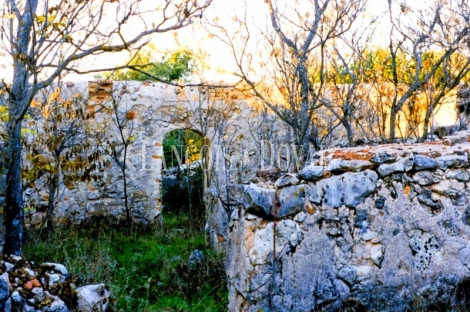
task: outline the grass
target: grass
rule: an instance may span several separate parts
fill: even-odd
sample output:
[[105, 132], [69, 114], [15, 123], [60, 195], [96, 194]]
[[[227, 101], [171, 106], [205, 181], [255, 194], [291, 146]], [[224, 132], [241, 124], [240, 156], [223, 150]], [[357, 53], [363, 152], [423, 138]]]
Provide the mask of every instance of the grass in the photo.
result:
[[[196, 311], [226, 311], [228, 302], [225, 275], [222, 255], [212, 250], [206, 245], [203, 231], [195, 229], [186, 216], [165, 215], [165, 225], [155, 228], [135, 228], [130, 229], [108, 226], [104, 220], [89, 226], [64, 228], [56, 230], [52, 235], [40, 235], [34, 231], [29, 231], [24, 243], [24, 258], [37, 262], [55, 262], [64, 264], [70, 273], [74, 274], [81, 285], [97, 283], [104, 283], [109, 286], [114, 300], [114, 311]], [[205, 260], [204, 265], [191, 269], [187, 264], [189, 256], [195, 248], [204, 252]]]

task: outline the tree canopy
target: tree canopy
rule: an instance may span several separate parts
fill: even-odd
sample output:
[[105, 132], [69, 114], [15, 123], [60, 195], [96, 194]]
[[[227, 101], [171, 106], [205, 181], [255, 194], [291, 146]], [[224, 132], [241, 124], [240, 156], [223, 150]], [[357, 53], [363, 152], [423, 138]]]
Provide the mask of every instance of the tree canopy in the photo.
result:
[[128, 81], [132, 80], [139, 81], [151, 80], [168, 81], [168, 82], [182, 80], [189, 78], [193, 71], [194, 65], [192, 51], [183, 49], [166, 52], [161, 56], [160, 60], [156, 60], [154, 56], [158, 53], [153, 49], [147, 49], [138, 52], [128, 63], [127, 65], [131, 67], [130, 69], [121, 69], [111, 73], [109, 78], [119, 81]]

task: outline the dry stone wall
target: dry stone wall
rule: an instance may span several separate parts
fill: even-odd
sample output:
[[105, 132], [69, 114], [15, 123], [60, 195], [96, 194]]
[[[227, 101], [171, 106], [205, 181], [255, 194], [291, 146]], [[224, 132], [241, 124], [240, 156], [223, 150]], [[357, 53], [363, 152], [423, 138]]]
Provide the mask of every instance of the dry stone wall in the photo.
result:
[[[411, 305], [458, 304], [469, 273], [470, 263], [469, 155], [470, 147], [470, 132], [460, 132], [443, 140], [419, 145], [397, 144], [326, 150], [316, 153], [308, 164], [297, 173], [280, 174], [278, 168], [284, 168], [284, 172], [294, 172], [295, 162], [283, 161], [293, 151], [292, 134], [287, 126], [243, 95], [228, 88], [181, 88], [150, 82], [122, 82], [110, 84], [82, 83], [67, 84], [63, 92], [87, 94], [92, 93], [90, 109], [96, 111], [94, 123], [109, 124], [110, 116], [101, 111], [115, 91], [121, 96], [119, 114], [134, 111], [136, 136], [129, 149], [127, 174], [132, 218], [137, 222], [148, 224], [157, 222], [162, 209], [161, 194], [163, 158], [162, 144], [166, 134], [175, 129], [191, 129], [199, 131], [208, 142], [208, 166], [205, 170], [205, 197], [208, 239], [226, 251], [229, 294], [231, 311], [309, 311], [313, 309], [328, 310], [347, 304], [363, 305], [371, 310], [402, 311]], [[55, 212], [55, 220], [81, 223], [94, 216], [119, 221], [125, 218], [123, 199], [123, 177], [115, 164], [103, 171], [100, 182], [80, 183], [71, 188], [61, 184], [59, 202]], [[45, 206], [48, 200], [47, 191], [26, 189], [24, 202]], [[44, 212], [28, 209], [27, 220], [32, 225], [43, 222]], [[118, 135], [110, 126], [109, 136]]]
[[331, 149], [320, 152], [298, 174], [286, 173], [276, 179], [262, 170], [247, 183], [240, 186], [240, 195], [244, 204], [233, 212], [230, 220], [227, 265], [231, 311], [291, 311], [334, 310], [342, 306], [361, 306], [373, 311], [403, 311], [409, 308], [468, 305], [466, 297], [470, 274], [470, 172], [469, 168], [470, 132], [466, 131], [445, 138], [441, 143], [409, 144], [390, 144], [371, 147], [367, 146], [348, 149]]
[[[190, 129], [198, 131], [205, 139], [207, 143], [205, 150], [209, 164], [205, 165], [208, 214], [208, 230], [211, 240], [217, 244], [226, 242], [226, 224], [230, 214], [220, 202], [219, 198], [226, 198], [236, 180], [245, 180], [256, 168], [258, 154], [255, 137], [264, 137], [264, 130], [260, 131], [260, 124], [273, 133], [285, 133], [285, 126], [274, 118], [260, 111], [258, 106], [241, 93], [230, 88], [218, 87], [189, 87], [181, 88], [153, 82], [82, 82], [66, 83], [61, 89], [61, 95], [64, 99], [72, 98], [78, 94], [90, 100], [88, 110], [93, 114], [92, 125], [106, 130], [109, 139], [120, 136], [112, 122], [111, 100], [114, 95], [120, 96], [118, 112], [121, 116], [132, 110], [133, 116], [134, 141], [129, 145], [127, 160], [127, 175], [130, 210], [135, 223], [151, 224], [159, 221], [162, 208], [161, 187], [164, 167], [163, 152], [163, 141], [166, 134], [177, 129]], [[81, 223], [95, 217], [104, 218], [112, 222], [125, 220], [123, 176], [118, 166], [104, 155], [103, 160], [108, 159], [109, 166], [99, 172], [101, 178], [95, 182], [66, 185], [61, 183], [59, 193], [59, 201], [54, 213], [55, 221]], [[26, 220], [28, 224], [35, 226], [43, 222], [49, 198], [47, 188], [26, 188], [24, 199], [27, 207]], [[27, 133], [25, 140], [34, 141], [34, 134]], [[40, 124], [40, 113], [31, 113], [39, 119], [32, 125]], [[33, 127], [26, 120], [23, 127]]]

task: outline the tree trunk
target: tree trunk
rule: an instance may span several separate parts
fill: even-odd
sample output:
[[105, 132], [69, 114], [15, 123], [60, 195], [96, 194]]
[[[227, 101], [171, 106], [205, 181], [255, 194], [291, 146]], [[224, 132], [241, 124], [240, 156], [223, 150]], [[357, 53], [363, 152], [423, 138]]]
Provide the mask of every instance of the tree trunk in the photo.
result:
[[389, 137], [391, 142], [395, 139], [395, 135], [396, 119], [397, 113], [395, 109], [397, 108], [393, 107], [391, 108], [390, 117], [390, 130], [389, 128], [390, 133]]
[[59, 175], [58, 173], [54, 173], [52, 177], [51, 184], [50, 182], [49, 197], [48, 206], [46, 218], [47, 220], [47, 229], [49, 233], [53, 233], [53, 216], [54, 210], [55, 196], [57, 188], [58, 183]]
[[344, 119], [343, 125], [346, 130], [347, 133], [348, 145], [350, 147], [354, 146], [354, 136], [351, 124], [346, 120], [346, 116]]
[[128, 195], [127, 186], [126, 171], [124, 166], [122, 170], [123, 176], [123, 184], [124, 198], [124, 202], [126, 213], [126, 220], [128, 228], [130, 228], [131, 223], [131, 219], [129, 207], [128, 202]]
[[21, 180], [21, 135], [20, 131], [21, 127], [21, 123], [17, 123], [13, 128], [9, 123], [7, 144], [4, 150], [5, 155], [3, 159], [5, 160], [4, 164], [6, 173], [6, 190], [4, 206], [5, 236], [5, 243], [3, 251], [4, 255], [20, 255], [22, 242], [23, 228], [23, 194]]

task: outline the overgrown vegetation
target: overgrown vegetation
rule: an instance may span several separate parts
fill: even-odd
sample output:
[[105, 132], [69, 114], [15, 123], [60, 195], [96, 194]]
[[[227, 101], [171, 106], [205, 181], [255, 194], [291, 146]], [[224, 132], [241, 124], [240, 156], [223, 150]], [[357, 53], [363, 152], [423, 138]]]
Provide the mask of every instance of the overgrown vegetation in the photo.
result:
[[164, 164], [164, 168], [168, 168], [163, 179], [162, 190], [162, 197], [165, 211], [181, 215], [186, 213], [193, 222], [193, 226], [198, 227], [203, 227], [205, 218], [205, 210], [203, 200], [204, 173], [200, 165], [197, 161], [200, 160], [200, 152], [204, 144], [204, 138], [199, 132], [188, 129], [180, 129], [169, 132], [166, 136], [163, 142]]
[[193, 52], [188, 50], [181, 49], [161, 54], [161, 60], [157, 60], [154, 56], [159, 53], [149, 44], [149, 49], [140, 51], [129, 60], [127, 66], [130, 68], [122, 70], [117, 70], [111, 73], [97, 76], [101, 78], [109, 78], [116, 81], [134, 81], [157, 80], [169, 82], [171, 81], [188, 79], [192, 73], [194, 65], [193, 62]]
[[[25, 258], [40, 262], [52, 261], [65, 264], [71, 274], [76, 274], [81, 284], [106, 283], [110, 288], [114, 301], [115, 311], [225, 311], [228, 303], [225, 274], [222, 255], [212, 250], [205, 244], [204, 232], [191, 226], [192, 220], [186, 215], [179, 216], [166, 214], [164, 225], [157, 228], [132, 228], [130, 233], [127, 229], [107, 226], [105, 220], [87, 226], [62, 228], [51, 235], [38, 237], [35, 231], [28, 231], [24, 244]], [[188, 266], [188, 258], [195, 249], [202, 251], [206, 260], [200, 265]]]
[[200, 152], [204, 144], [204, 138], [199, 132], [189, 129], [180, 129], [169, 132], [166, 136], [163, 143], [163, 149], [165, 165], [168, 168], [174, 167], [183, 164], [188, 164], [196, 161], [200, 159]]

